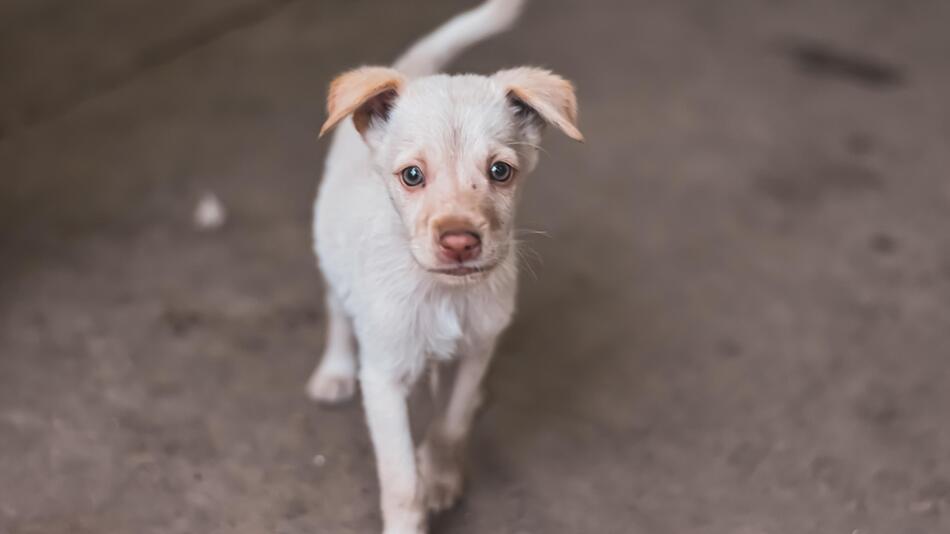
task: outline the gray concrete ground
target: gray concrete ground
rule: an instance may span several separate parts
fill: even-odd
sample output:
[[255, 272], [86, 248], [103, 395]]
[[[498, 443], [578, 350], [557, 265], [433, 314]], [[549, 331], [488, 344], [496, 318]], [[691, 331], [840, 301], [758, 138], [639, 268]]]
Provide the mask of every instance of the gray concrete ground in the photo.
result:
[[[554, 134], [524, 201], [522, 226], [549, 232], [529, 243], [539, 257], [525, 276], [518, 318], [504, 338], [473, 444], [471, 487], [461, 507], [435, 520], [434, 533], [915, 534], [950, 532], [950, 61], [950, 3], [938, 0], [576, 2], [536, 1], [518, 30], [468, 53], [456, 68], [481, 72], [525, 63], [547, 65], [578, 82], [586, 144], [577, 146]], [[321, 289], [310, 250], [309, 215], [325, 146], [315, 141], [328, 79], [349, 66], [390, 60], [407, 43], [471, 2], [276, 1], [12, 0], [0, 5], [0, 532], [5, 534], [352, 533], [379, 531], [375, 477], [360, 408], [320, 409], [303, 397], [303, 385], [323, 342]], [[231, 212], [220, 233], [198, 234], [189, 221], [196, 199], [206, 188], [218, 192]]]

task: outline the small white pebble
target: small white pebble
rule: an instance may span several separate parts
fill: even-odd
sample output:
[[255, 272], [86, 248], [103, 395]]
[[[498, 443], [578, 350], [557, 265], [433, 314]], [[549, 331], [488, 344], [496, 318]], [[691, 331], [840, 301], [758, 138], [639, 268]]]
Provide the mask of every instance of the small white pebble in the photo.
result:
[[222, 226], [226, 219], [226, 214], [224, 206], [214, 193], [206, 192], [200, 199], [196, 207], [194, 214], [194, 223], [199, 230], [214, 230]]
[[314, 457], [312, 461], [313, 463], [316, 467], [321, 467], [325, 465], [326, 461], [326, 459], [323, 455], [319, 454], [315, 456]]

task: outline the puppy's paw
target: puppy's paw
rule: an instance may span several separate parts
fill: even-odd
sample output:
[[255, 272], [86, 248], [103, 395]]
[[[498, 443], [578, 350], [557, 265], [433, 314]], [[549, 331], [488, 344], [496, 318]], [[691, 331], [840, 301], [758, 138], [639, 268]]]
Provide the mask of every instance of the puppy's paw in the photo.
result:
[[458, 501], [462, 494], [464, 483], [464, 477], [461, 447], [430, 438], [424, 441], [417, 452], [420, 475], [425, 486], [426, 494], [426, 503], [430, 511], [439, 512], [449, 509]]
[[422, 500], [423, 495], [422, 488], [418, 487], [412, 495], [406, 495], [402, 498], [388, 498], [384, 495], [382, 501], [382, 509], [384, 520], [383, 534], [427, 534], [427, 515]]
[[319, 371], [310, 377], [306, 390], [309, 397], [314, 400], [326, 404], [338, 404], [349, 400], [354, 396], [356, 388], [356, 378], [352, 375]]

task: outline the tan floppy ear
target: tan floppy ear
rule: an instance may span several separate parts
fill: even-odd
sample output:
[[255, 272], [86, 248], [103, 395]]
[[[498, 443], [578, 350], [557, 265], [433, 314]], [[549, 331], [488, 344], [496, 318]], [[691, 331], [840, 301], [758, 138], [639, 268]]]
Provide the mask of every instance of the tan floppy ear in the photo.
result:
[[327, 104], [328, 116], [319, 133], [321, 137], [347, 116], [352, 114], [354, 125], [362, 136], [374, 118], [386, 118], [405, 81], [403, 76], [396, 70], [384, 67], [362, 67], [347, 72], [334, 79], [330, 86]]
[[578, 141], [583, 141], [584, 137], [577, 127], [577, 103], [573, 85], [567, 80], [545, 69], [526, 67], [498, 71], [493, 78], [504, 87], [509, 98], [518, 106], [527, 106], [537, 113], [545, 121], [556, 126], [568, 136]]

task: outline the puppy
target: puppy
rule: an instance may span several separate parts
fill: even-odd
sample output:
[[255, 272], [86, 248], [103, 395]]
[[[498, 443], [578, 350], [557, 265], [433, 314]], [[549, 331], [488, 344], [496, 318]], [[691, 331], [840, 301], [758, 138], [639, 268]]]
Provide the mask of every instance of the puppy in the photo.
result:
[[[513, 316], [517, 277], [514, 228], [515, 204], [522, 183], [536, 165], [543, 126], [549, 124], [580, 141], [574, 87], [561, 77], [539, 68], [513, 68], [489, 76], [436, 74], [444, 65], [467, 47], [508, 28], [520, 14], [522, 0], [490, 0], [470, 11], [457, 16], [411, 47], [392, 67], [362, 67], [342, 74], [330, 84], [327, 118], [320, 135], [337, 126], [316, 203], [314, 230], [319, 266], [328, 284], [326, 303], [328, 319], [327, 342], [321, 363], [309, 381], [308, 392], [316, 400], [333, 404], [351, 398], [359, 378], [379, 475], [384, 534], [417, 534], [426, 532], [427, 510], [441, 510], [453, 504], [463, 489], [462, 453], [480, 397], [480, 390], [497, 338]], [[429, 362], [459, 358], [453, 391], [416, 452], [410, 433], [407, 395]], [[359, 365], [353, 337], [359, 341]]]

